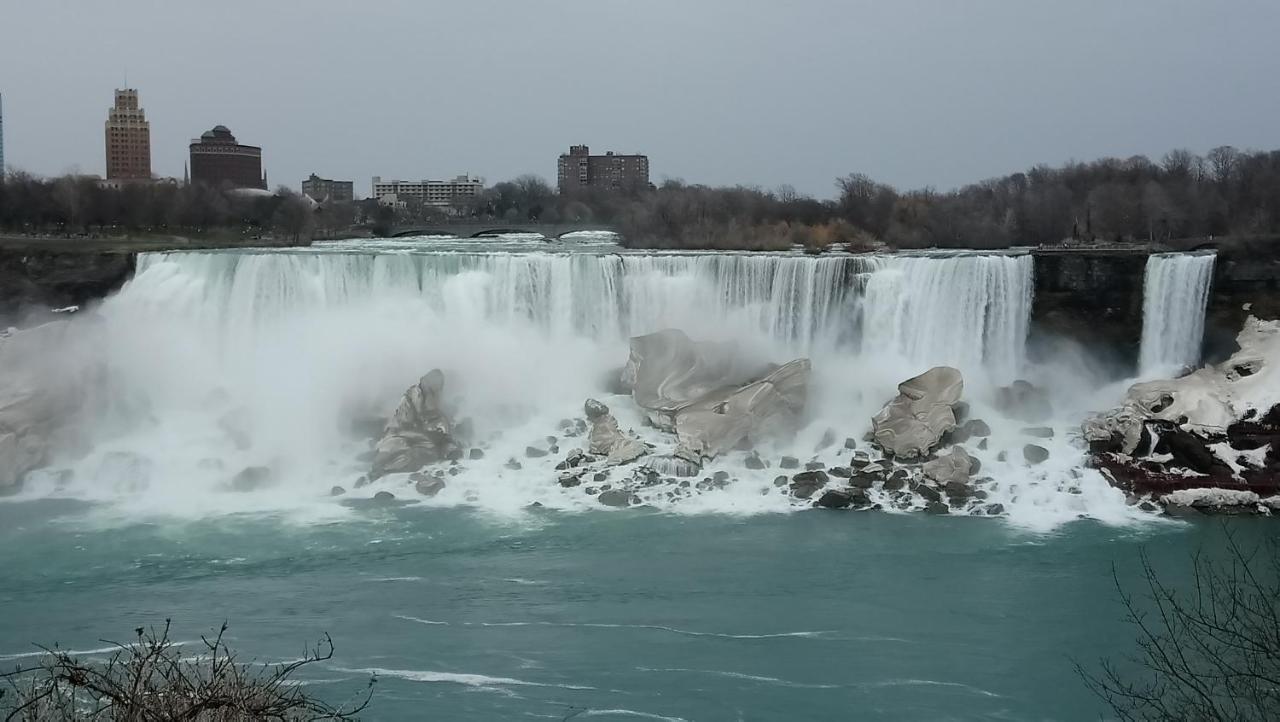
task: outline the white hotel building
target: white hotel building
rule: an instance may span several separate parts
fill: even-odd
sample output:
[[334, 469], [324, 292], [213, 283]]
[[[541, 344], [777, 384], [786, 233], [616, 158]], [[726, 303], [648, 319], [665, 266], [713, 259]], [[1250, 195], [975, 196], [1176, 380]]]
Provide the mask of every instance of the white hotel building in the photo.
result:
[[483, 189], [483, 179], [461, 175], [446, 181], [428, 180], [416, 181], [384, 180], [379, 176], [372, 177], [372, 196], [384, 205], [401, 207], [410, 198], [416, 199], [428, 206], [447, 207], [457, 199], [474, 197], [480, 194]]

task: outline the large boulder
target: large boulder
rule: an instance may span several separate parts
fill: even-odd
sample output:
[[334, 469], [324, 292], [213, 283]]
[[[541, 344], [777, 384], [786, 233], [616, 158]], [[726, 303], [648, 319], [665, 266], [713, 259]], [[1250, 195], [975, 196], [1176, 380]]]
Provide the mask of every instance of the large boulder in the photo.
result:
[[922, 472], [924, 476], [944, 486], [952, 483], [967, 484], [974, 469], [973, 458], [962, 448], [958, 446], [953, 448], [949, 454], [942, 455], [922, 465]]
[[461, 450], [461, 445], [455, 440], [453, 423], [443, 404], [444, 374], [435, 368], [406, 390], [399, 405], [384, 429], [383, 435], [376, 445], [370, 478], [375, 479], [387, 474], [413, 472], [429, 464], [446, 460], [450, 453]]
[[1280, 468], [1268, 454], [1280, 446], [1280, 427], [1270, 419], [1280, 399], [1280, 321], [1261, 321], [1250, 316], [1237, 339], [1239, 350], [1223, 363], [1201, 368], [1177, 379], [1149, 381], [1131, 386], [1120, 406], [1092, 416], [1081, 427], [1093, 455], [1093, 462], [1117, 485], [1135, 493], [1161, 495], [1192, 488], [1220, 488], [1243, 489], [1267, 496], [1280, 491]]
[[634, 461], [648, 452], [648, 448], [638, 439], [621, 432], [617, 421], [606, 405], [594, 399], [588, 399], [584, 404], [584, 410], [591, 426], [588, 437], [590, 454], [601, 456], [605, 456], [607, 465], [616, 466]]
[[751, 370], [742, 362], [742, 356], [732, 343], [695, 342], [679, 329], [667, 329], [631, 339], [629, 359], [622, 373], [622, 381], [631, 391], [633, 398], [657, 427], [669, 430], [675, 429], [675, 412], [714, 391], [739, 384], [752, 378]]
[[872, 418], [872, 431], [875, 442], [887, 453], [900, 458], [911, 459], [927, 456], [940, 442], [944, 434], [957, 427], [953, 407], [960, 399], [963, 389], [963, 381], [960, 371], [951, 367], [936, 367], [898, 385], [899, 394]]
[[738, 387], [718, 390], [676, 410], [674, 415], [679, 447], [677, 454], [689, 458], [713, 458], [736, 447], [744, 439], [756, 440], [784, 434], [798, 427], [807, 396], [807, 387], [811, 369], [808, 359], [798, 359], [779, 367], [763, 378]]
[[810, 362], [801, 358], [780, 366], [762, 367], [749, 361], [730, 343], [694, 342], [680, 330], [671, 329], [632, 338], [630, 359], [623, 372], [623, 381], [631, 388], [633, 399], [655, 426], [678, 434], [677, 456], [696, 462], [722, 454], [745, 442], [794, 431], [806, 401]]

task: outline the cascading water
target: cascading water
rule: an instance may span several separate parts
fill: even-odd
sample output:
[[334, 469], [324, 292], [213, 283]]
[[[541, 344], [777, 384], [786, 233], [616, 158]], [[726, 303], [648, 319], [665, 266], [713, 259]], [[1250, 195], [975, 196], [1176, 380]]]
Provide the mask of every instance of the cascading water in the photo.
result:
[[[350, 489], [368, 469], [366, 438], [351, 432], [352, 419], [386, 417], [406, 387], [430, 368], [442, 368], [459, 414], [472, 420], [486, 450], [429, 503], [474, 505], [513, 513], [534, 502], [557, 508], [595, 508], [594, 499], [555, 484], [554, 458], [524, 460], [524, 449], [557, 428], [561, 419], [580, 415], [583, 398], [598, 396], [608, 402], [621, 424], [660, 446], [671, 442], [642, 422], [627, 397], [603, 395], [605, 382], [627, 358], [628, 337], [675, 326], [696, 339], [734, 341], [744, 358], [781, 363], [802, 356], [813, 361], [807, 425], [794, 440], [767, 452], [804, 454], [829, 464], [847, 463], [839, 446], [815, 453], [816, 442], [830, 431], [859, 437], [899, 382], [936, 364], [956, 365], [965, 374], [966, 398], [995, 428], [990, 452], [976, 451], [987, 474], [1003, 480], [991, 499], [1030, 523], [1122, 514], [1123, 500], [1100, 479], [1076, 480], [1081, 454], [1063, 438], [1054, 445], [1054, 462], [1034, 469], [996, 454], [998, 448], [1020, 449], [1019, 423], [1001, 424], [988, 392], [1022, 374], [1034, 268], [1030, 256], [990, 254], [887, 256], [619, 252], [614, 246], [530, 251], [482, 242], [427, 245], [419, 240], [370, 249], [346, 242], [298, 250], [154, 254], [141, 256], [135, 278], [98, 313], [95, 355], [106, 359], [86, 456], [66, 458], [27, 482], [28, 494], [64, 493], [103, 500], [129, 499], [129, 506], [167, 514], [302, 508], [325, 515], [346, 513], [325, 497], [333, 484], [368, 496], [396, 480]], [[743, 482], [670, 506], [681, 511], [759, 512], [797, 508], [797, 502], [771, 483], [776, 472], [745, 470], [739, 454], [717, 459]], [[275, 482], [248, 494], [228, 491], [228, 479], [250, 467], [270, 468]], [[519, 471], [503, 463], [515, 456], [524, 462]]]
[[984, 368], [990, 379], [1007, 382], [1016, 378], [1022, 367], [1032, 299], [1032, 258], [1028, 255], [960, 255], [948, 257], [929, 256], [899, 257], [887, 260], [882, 271], [872, 275], [863, 304], [865, 347], [895, 352], [900, 356], [930, 364], [948, 364], [970, 369]]
[[1143, 328], [1139, 361], [1140, 375], [1147, 376], [1176, 373], [1199, 364], [1205, 313], [1216, 257], [1212, 252], [1191, 254], [1159, 254], [1148, 257], [1144, 277]]

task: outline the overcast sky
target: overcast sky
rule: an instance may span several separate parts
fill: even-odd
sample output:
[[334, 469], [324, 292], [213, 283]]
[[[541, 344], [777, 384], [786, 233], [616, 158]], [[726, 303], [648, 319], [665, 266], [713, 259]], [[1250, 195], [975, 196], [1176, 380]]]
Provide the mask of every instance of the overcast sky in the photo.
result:
[[801, 191], [829, 198], [836, 177], [856, 170], [903, 188], [947, 188], [1043, 163], [1145, 154], [1156, 160], [1172, 147], [1280, 148], [1280, 0], [1012, 0], [998, 1], [722, 0], [382, 0], [372, 1], [0, 0], [0, 75], [7, 165], [41, 174], [104, 173], [103, 124], [115, 87], [137, 87], [151, 125], [154, 173], [181, 176], [189, 140], [216, 124], [227, 124], [241, 142], [263, 146], [269, 182], [296, 187], [308, 173], [356, 181], [357, 194], [368, 195], [371, 175], [416, 179], [475, 173], [492, 182], [531, 172], [554, 182], [556, 157], [571, 144], [649, 154], [654, 181], [669, 177], [710, 184], [792, 185]]

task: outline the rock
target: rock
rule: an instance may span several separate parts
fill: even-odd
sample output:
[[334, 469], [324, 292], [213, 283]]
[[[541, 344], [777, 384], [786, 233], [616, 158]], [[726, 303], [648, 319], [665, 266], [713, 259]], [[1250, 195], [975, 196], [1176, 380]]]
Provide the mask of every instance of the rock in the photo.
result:
[[361, 476], [357, 478], [354, 484], [354, 488], [358, 489], [368, 485], [369, 483], [367, 476]]
[[430, 477], [416, 481], [415, 486], [415, 490], [421, 495], [427, 497], [434, 497], [446, 487], [444, 480], [434, 477]]
[[838, 466], [834, 466], [827, 470], [830, 476], [840, 478], [845, 478], [847, 479], [852, 477], [853, 473], [851, 469], [847, 467]]
[[902, 490], [910, 479], [910, 474], [904, 469], [897, 469], [888, 475], [883, 482], [883, 489], [890, 491]]
[[390, 504], [395, 502], [396, 498], [393, 493], [386, 491], [377, 491], [372, 499], [374, 503], [384, 505]]
[[981, 438], [977, 445], [977, 449], [986, 451], [988, 448], [988, 440], [985, 438]]
[[657, 473], [683, 478], [689, 478], [694, 477], [701, 473], [701, 464], [674, 455], [652, 456], [645, 465]]
[[469, 452], [469, 458], [472, 460], [476, 460], [484, 458], [484, 451], [480, 448], [471, 448]]
[[829, 478], [826, 473], [820, 470], [802, 472], [792, 477], [790, 487], [794, 496], [804, 499], [810, 498], [815, 492], [828, 484]]
[[977, 457], [969, 456], [970, 466], [970, 476], [980, 473], [982, 466], [981, 462]]
[[450, 450], [449, 450], [445, 457], [447, 461], [455, 462], [460, 461], [465, 458], [464, 451], [460, 448], [455, 448]]
[[1228, 514], [1255, 511], [1261, 501], [1259, 495], [1251, 491], [1213, 488], [1199, 488], [1175, 491], [1165, 495], [1160, 501], [1165, 505], [1167, 511], [1181, 507], [1189, 508], [1204, 513]]
[[845, 439], [843, 448], [846, 450], [852, 450], [857, 448], [857, 443], [855, 439], [851, 437]]
[[948, 506], [938, 501], [930, 501], [926, 505], [924, 510], [926, 514], [937, 515], [945, 515], [950, 513]]
[[518, 470], [522, 469], [522, 464], [514, 458], [510, 458], [505, 465], [506, 468], [513, 470]]
[[[581, 479], [579, 474], [567, 472], [560, 475], [558, 479], [558, 484], [564, 488], [571, 488], [579, 486], [581, 483]], [[597, 481], [602, 481], [602, 479], [597, 479]]]
[[970, 410], [970, 405], [964, 401], [957, 401], [952, 407], [957, 424], [964, 424], [968, 418]]
[[457, 446], [453, 433], [453, 425], [442, 404], [444, 374], [436, 368], [425, 375], [405, 392], [399, 405], [387, 424], [382, 437], [375, 446], [375, 455], [369, 477], [375, 479], [387, 474], [411, 472], [446, 458]]
[[851, 487], [866, 489], [870, 488], [878, 481], [882, 481], [886, 478], [887, 470], [883, 465], [877, 463], [869, 464], [857, 469], [852, 469], [849, 479], [849, 483]]
[[949, 481], [944, 486], [944, 490], [948, 497], [953, 500], [959, 499], [962, 500], [966, 499], [971, 495], [972, 491], [966, 483], [959, 481]]
[[799, 468], [799, 461], [796, 457], [788, 456], [783, 456], [779, 462], [779, 468], [784, 469], [794, 469]]
[[346, 494], [346, 490], [341, 486], [334, 485], [336, 486], [331, 487], [330, 496], [341, 496]]
[[930, 486], [924, 484], [920, 484], [912, 489], [929, 503], [939, 503], [941, 500], [941, 495], [938, 490]]
[[961, 428], [968, 437], [986, 438], [990, 436], [992, 432], [988, 424], [983, 419], [971, 419], [963, 423]]
[[1026, 462], [1033, 465], [1037, 465], [1046, 461], [1049, 457], [1049, 451], [1043, 447], [1032, 444], [1028, 444], [1023, 447], [1023, 456]]
[[602, 505], [613, 507], [624, 507], [639, 504], [640, 500], [636, 495], [626, 490], [618, 489], [601, 492], [597, 499]]
[[[1170, 454], [1174, 459], [1166, 464], [1186, 468], [1200, 473], [1209, 474], [1225, 466], [1208, 447], [1206, 442], [1193, 433], [1175, 426], [1165, 425], [1159, 430], [1159, 438], [1154, 450], [1156, 454]], [[1227, 475], [1231, 474], [1228, 468]]]
[[780, 475], [774, 478], [773, 485], [776, 487], [780, 487], [787, 486], [789, 482], [788, 477], [784, 475]]
[[1008, 455], [1006, 451], [1000, 451], [997, 455], [997, 461], [1002, 463], [1007, 461]]
[[1020, 433], [1027, 436], [1031, 436], [1036, 438], [1049, 439], [1054, 438], [1054, 432], [1053, 428], [1044, 426], [1039, 426], [1035, 427], [1025, 427], [1020, 429]]
[[596, 472], [593, 476], [593, 481], [598, 482], [603, 482], [608, 479], [609, 475], [607, 471]]
[[871, 463], [870, 456], [865, 452], [858, 451], [854, 454], [849, 463], [855, 470], [866, 466]]
[[726, 471], [721, 470], [714, 472], [712, 478], [715, 483], [719, 485], [723, 485], [729, 481], [730, 477], [729, 473]]
[[957, 446], [952, 448], [950, 453], [939, 457], [924, 464], [922, 470], [924, 476], [943, 485], [953, 482], [967, 483], [973, 471], [971, 458], [962, 447]]
[[631, 389], [633, 399], [659, 428], [674, 431], [676, 412], [715, 391], [740, 385], [753, 377], [759, 370], [746, 367], [733, 343], [693, 342], [682, 330], [666, 329], [652, 334], [634, 337], [630, 340], [630, 356], [621, 376], [623, 384]]
[[592, 421], [610, 413], [609, 409], [606, 405], [599, 401], [594, 399], [587, 399], [584, 404], [584, 411], [588, 420]]
[[762, 470], [767, 467], [766, 463], [759, 455], [753, 452], [744, 459], [744, 465], [747, 469], [756, 470]]
[[746, 362], [733, 344], [693, 342], [680, 330], [669, 329], [631, 339], [631, 355], [623, 374], [623, 382], [631, 386], [633, 398], [656, 427], [676, 432], [686, 457], [713, 458], [738, 446], [743, 440], [793, 431], [804, 405], [810, 369], [808, 359], [798, 359], [779, 367], [764, 369]]
[[939, 444], [943, 435], [957, 427], [952, 405], [959, 401], [963, 388], [963, 380], [959, 371], [950, 367], [936, 367], [898, 385], [899, 394], [872, 418], [872, 428], [876, 443], [889, 454], [906, 459], [923, 457]]
[[777, 438], [792, 433], [798, 426], [807, 397], [810, 363], [807, 359], [798, 359], [782, 365], [761, 379], [736, 387], [730, 387], [714, 391], [674, 411], [674, 425], [680, 447], [706, 458], [713, 458], [734, 448], [743, 439]]
[[832, 509], [842, 509], [847, 508], [852, 505], [853, 499], [849, 492], [838, 490], [826, 490], [814, 504], [818, 507]]
[[1005, 509], [1003, 505], [999, 503], [988, 504], [984, 509], [984, 513], [989, 516], [996, 516], [1005, 514]]
[[541, 458], [548, 455], [548, 451], [532, 446], [527, 446], [525, 450], [525, 454], [527, 458]]
[[997, 388], [995, 406], [1004, 416], [1032, 423], [1042, 421], [1052, 416], [1052, 407], [1046, 390], [1039, 388], [1024, 380], [1017, 380], [1007, 387]]
[[562, 471], [580, 466], [589, 460], [586, 454], [580, 449], [573, 449], [567, 455], [564, 460], [557, 464], [556, 469]]
[[591, 423], [588, 439], [588, 451], [592, 454], [604, 456], [606, 465], [616, 466], [632, 462], [648, 453], [648, 448], [638, 439], [622, 433], [615, 418], [604, 404], [593, 399], [588, 399], [584, 405], [584, 410]]
[[231, 488], [236, 491], [242, 492], [255, 491], [269, 486], [273, 480], [273, 475], [270, 468], [263, 466], [251, 466], [244, 469], [235, 475], [231, 482]]
[[826, 467], [825, 463], [818, 461], [813, 461], [805, 463], [805, 469], [810, 471], [817, 470], [825, 469]]

